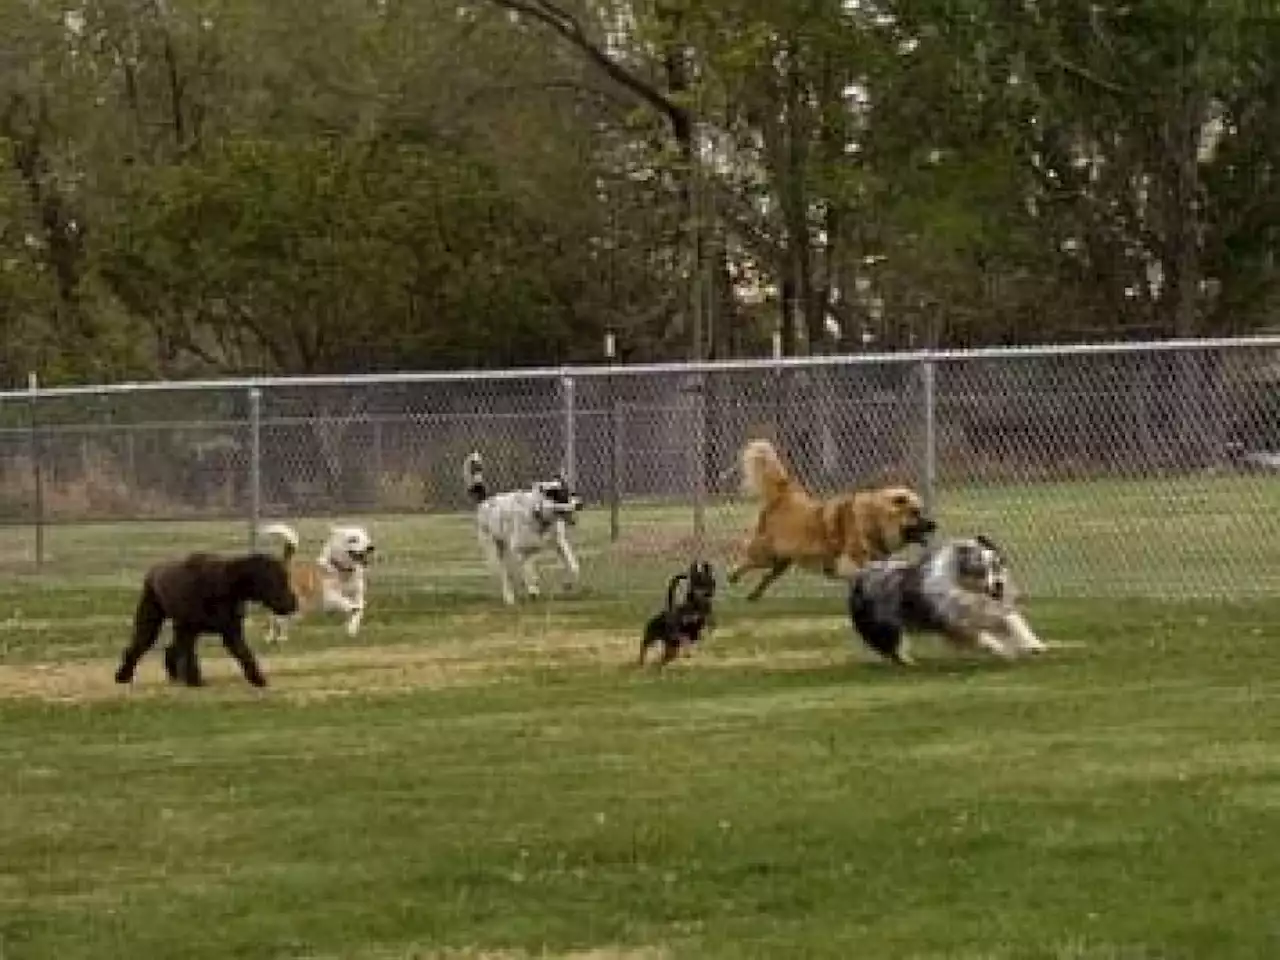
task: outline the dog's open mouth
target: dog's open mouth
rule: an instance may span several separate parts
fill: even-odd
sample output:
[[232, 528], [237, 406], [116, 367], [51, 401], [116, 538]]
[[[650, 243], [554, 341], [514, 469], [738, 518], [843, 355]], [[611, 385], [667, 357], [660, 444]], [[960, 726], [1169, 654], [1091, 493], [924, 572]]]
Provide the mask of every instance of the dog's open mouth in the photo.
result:
[[905, 542], [926, 545], [930, 536], [936, 531], [937, 525], [935, 521], [921, 517], [905, 527], [903, 531], [903, 538]]

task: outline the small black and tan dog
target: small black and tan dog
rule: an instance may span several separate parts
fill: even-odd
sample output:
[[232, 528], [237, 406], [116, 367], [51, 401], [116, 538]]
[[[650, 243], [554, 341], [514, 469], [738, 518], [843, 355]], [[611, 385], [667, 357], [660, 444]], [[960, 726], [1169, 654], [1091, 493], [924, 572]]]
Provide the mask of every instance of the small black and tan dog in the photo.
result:
[[157, 564], [147, 571], [135, 615], [132, 641], [125, 650], [114, 680], [123, 685], [131, 682], [140, 659], [155, 645], [166, 620], [173, 620], [173, 640], [164, 652], [164, 667], [170, 679], [198, 687], [203, 684], [196, 647], [200, 634], [217, 633], [228, 651], [238, 662], [247, 681], [255, 686], [266, 686], [266, 680], [244, 636], [245, 607], [248, 602], [258, 602], [278, 616], [289, 616], [298, 610], [298, 600], [290, 586], [287, 566], [280, 559], [259, 553], [228, 559], [205, 553], [194, 553], [181, 560]]
[[[638, 663], [643, 666], [650, 648], [659, 643], [664, 647], [659, 666], [665, 665], [674, 659], [683, 651], [687, 654], [699, 641], [702, 631], [714, 627], [714, 616], [712, 605], [716, 588], [716, 579], [712, 566], [706, 562], [693, 562], [688, 571], [673, 575], [668, 584], [666, 608], [647, 621], [640, 649]], [[681, 581], [686, 583], [684, 599], [676, 604], [676, 592]]]

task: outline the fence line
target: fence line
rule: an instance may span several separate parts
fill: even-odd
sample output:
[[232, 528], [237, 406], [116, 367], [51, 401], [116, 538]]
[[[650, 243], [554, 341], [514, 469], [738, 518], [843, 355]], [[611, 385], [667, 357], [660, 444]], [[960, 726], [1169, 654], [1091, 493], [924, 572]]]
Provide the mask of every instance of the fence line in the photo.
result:
[[621, 582], [637, 555], [657, 564], [723, 550], [750, 518], [750, 507], [736, 500], [735, 455], [749, 435], [772, 435], [805, 485], [822, 492], [891, 479], [914, 484], [949, 528], [980, 526], [1012, 543], [1029, 584], [1039, 594], [1254, 595], [1280, 588], [1280, 537], [1268, 535], [1279, 514], [1280, 335], [1237, 339], [1013, 348], [680, 364], [122, 384], [0, 392], [0, 521], [33, 528], [35, 565], [48, 566], [48, 543], [65, 523], [179, 517], [244, 521], [250, 546], [264, 515], [399, 514], [430, 516], [465, 510], [457, 467], [465, 451], [483, 448], [494, 486], [515, 487], [563, 470], [601, 511], [602, 526], [582, 533]]
[[[747, 358], [699, 362], [678, 361], [621, 366], [600, 364], [484, 370], [428, 371], [238, 377], [184, 380], [138, 381], [40, 388], [43, 397], [99, 396], [148, 392], [207, 391], [283, 387], [340, 387], [406, 384], [555, 379], [566, 377], [639, 377], [700, 371], [712, 373], [822, 368], [836, 366], [869, 366], [918, 364], [926, 360], [942, 361], [998, 359], [1045, 356], [1090, 356], [1234, 349], [1280, 347], [1280, 333], [1253, 336], [1053, 345], [1018, 345], [964, 349], [925, 349], [879, 353], [837, 354], [767, 358]], [[0, 390], [0, 403], [25, 397], [28, 390]]]

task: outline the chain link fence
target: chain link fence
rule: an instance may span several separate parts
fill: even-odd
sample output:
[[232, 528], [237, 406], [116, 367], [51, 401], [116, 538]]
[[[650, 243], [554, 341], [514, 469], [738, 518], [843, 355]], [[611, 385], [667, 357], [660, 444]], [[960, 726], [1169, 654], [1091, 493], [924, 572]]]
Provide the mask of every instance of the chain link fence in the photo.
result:
[[[773, 437], [798, 476], [817, 494], [894, 480], [917, 486], [950, 534], [985, 532], [1008, 546], [1025, 591], [1036, 596], [1256, 596], [1280, 590], [1280, 337], [1242, 340], [754, 361], [718, 364], [132, 385], [0, 393], [0, 567], [55, 575], [132, 578], [147, 560], [183, 549], [233, 550], [253, 543], [261, 521], [286, 518], [317, 539], [327, 518], [367, 521], [383, 549], [387, 577], [408, 587], [440, 591], [492, 589], [480, 565], [459, 465], [469, 450], [482, 451], [491, 489], [517, 488], [564, 470], [590, 506], [576, 531], [589, 591], [656, 595], [669, 572], [696, 554], [724, 563], [753, 523], [754, 509], [738, 495], [737, 451], [751, 436]], [[839, 586], [799, 572], [783, 580], [777, 593], [829, 594]]]

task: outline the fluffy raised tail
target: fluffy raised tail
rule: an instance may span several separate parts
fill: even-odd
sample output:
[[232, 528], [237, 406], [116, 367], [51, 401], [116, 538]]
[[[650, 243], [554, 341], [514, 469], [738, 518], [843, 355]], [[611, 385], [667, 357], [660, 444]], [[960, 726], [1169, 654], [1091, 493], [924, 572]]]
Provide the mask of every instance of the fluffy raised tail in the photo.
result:
[[293, 557], [299, 545], [299, 537], [296, 531], [288, 524], [278, 522], [267, 525], [259, 529], [260, 534], [267, 537], [279, 537], [283, 542], [283, 559], [287, 562]]
[[463, 475], [464, 487], [474, 502], [478, 504], [485, 500], [488, 496], [482, 472], [482, 458], [479, 452], [473, 451], [467, 455], [463, 462]]
[[792, 481], [773, 444], [769, 440], [757, 439], [749, 442], [743, 447], [741, 455], [742, 489], [746, 495], [760, 498], [767, 504], [779, 499]]

